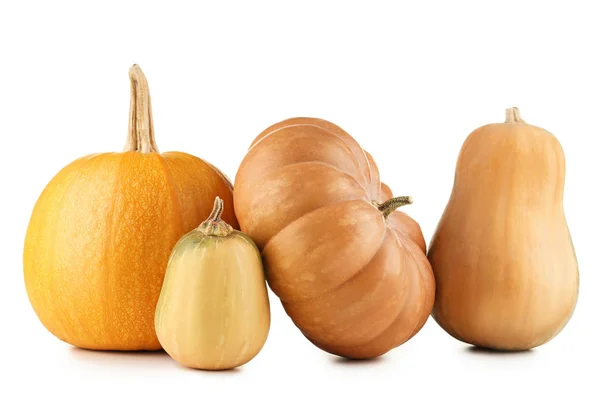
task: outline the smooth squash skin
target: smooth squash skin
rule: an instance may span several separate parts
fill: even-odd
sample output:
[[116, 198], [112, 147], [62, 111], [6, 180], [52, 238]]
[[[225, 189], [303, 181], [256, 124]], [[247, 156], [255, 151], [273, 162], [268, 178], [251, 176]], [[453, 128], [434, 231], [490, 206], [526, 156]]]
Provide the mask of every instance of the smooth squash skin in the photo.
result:
[[419, 225], [406, 214], [393, 210], [412, 201], [409, 197], [392, 198], [390, 189], [380, 182], [378, 169], [373, 159], [349, 134], [330, 122], [313, 118], [293, 118], [271, 126], [256, 138], [238, 170], [234, 187], [235, 210], [243, 232], [249, 235], [261, 250], [269, 286], [280, 299], [285, 310], [306, 337], [318, 347], [330, 353], [349, 358], [361, 359], [379, 356], [408, 340], [421, 329], [431, 311], [435, 288], [432, 271], [425, 255], [425, 243]]
[[544, 129], [527, 124], [521, 118], [517, 108], [507, 109], [506, 123], [486, 125], [474, 131], [466, 140], [458, 158], [454, 186], [449, 202], [433, 237], [428, 255], [436, 278], [437, 289], [433, 317], [446, 331], [459, 340], [475, 345], [500, 350], [525, 350], [541, 345], [556, 336], [566, 324], [574, 310], [578, 295], [579, 278], [577, 262], [563, 210], [563, 191], [565, 176], [565, 161], [562, 149], [556, 138]]
[[[159, 153], [155, 145], [147, 83], [139, 67], [135, 66], [130, 71], [132, 98], [129, 139], [124, 152], [96, 154], [78, 159], [59, 172], [46, 187], [35, 205], [26, 234], [24, 252], [24, 277], [29, 300], [40, 320], [49, 331], [62, 340], [82, 348], [108, 350], [155, 350], [161, 348], [154, 330], [154, 313], [171, 249], [181, 236], [196, 226], [210, 214], [215, 195], [232, 202], [232, 186], [216, 168], [196, 157], [180, 152]], [[237, 227], [232, 207], [225, 210], [224, 219]]]
[[260, 253], [253, 242], [246, 235], [233, 229], [220, 219], [224, 200], [217, 198], [214, 211], [205, 222], [182, 238], [174, 248], [170, 259], [155, 315], [155, 326], [160, 343], [170, 356], [183, 365], [199, 369], [216, 370], [236, 368], [246, 363], [256, 356], [266, 341], [270, 325], [270, 313], [268, 296]]

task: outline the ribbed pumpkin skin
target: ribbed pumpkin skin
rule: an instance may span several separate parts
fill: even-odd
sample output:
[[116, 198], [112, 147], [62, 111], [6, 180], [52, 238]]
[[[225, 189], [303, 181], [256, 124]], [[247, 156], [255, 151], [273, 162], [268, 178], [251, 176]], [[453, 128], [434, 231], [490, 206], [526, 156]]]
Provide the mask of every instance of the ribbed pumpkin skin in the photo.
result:
[[287, 313], [308, 339], [325, 351], [349, 358], [369, 358], [378, 356], [403, 343], [421, 329], [433, 306], [435, 288], [432, 271], [425, 256], [425, 244], [419, 225], [404, 213], [395, 211], [386, 219], [372, 202], [380, 203], [392, 197], [389, 188], [380, 183], [378, 170], [370, 155], [364, 151], [352, 137], [335, 125], [323, 120], [308, 118], [294, 118], [272, 126], [256, 138], [241, 165], [235, 180], [234, 195], [236, 214], [242, 230], [254, 240], [262, 251], [269, 286], [280, 299]]
[[[171, 250], [181, 236], [197, 226], [210, 214], [215, 196], [220, 196], [229, 205], [232, 200], [231, 186], [220, 172], [199, 158], [178, 152], [144, 154], [130, 151], [122, 153], [108, 153], [92, 155], [78, 159], [59, 172], [47, 186], [36, 203], [26, 235], [24, 255], [24, 277], [30, 301], [39, 318], [48, 330], [62, 340], [81, 348], [107, 350], [155, 350], [161, 348], [154, 330], [154, 313]], [[238, 226], [231, 207], [225, 210], [224, 219], [233, 226]]]

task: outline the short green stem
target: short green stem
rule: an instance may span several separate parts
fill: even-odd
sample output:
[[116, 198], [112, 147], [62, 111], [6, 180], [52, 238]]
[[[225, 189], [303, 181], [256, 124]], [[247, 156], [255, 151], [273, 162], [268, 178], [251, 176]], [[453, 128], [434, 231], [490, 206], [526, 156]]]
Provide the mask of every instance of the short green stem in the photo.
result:
[[394, 211], [398, 208], [405, 205], [414, 203], [411, 196], [400, 196], [398, 197], [392, 198], [380, 204], [376, 205], [379, 210], [383, 215], [385, 219]]
[[200, 224], [196, 230], [208, 236], [217, 236], [224, 237], [230, 235], [234, 229], [231, 226], [221, 219], [224, 207], [224, 201], [217, 196], [215, 199], [213, 209], [211, 213], [205, 221]]

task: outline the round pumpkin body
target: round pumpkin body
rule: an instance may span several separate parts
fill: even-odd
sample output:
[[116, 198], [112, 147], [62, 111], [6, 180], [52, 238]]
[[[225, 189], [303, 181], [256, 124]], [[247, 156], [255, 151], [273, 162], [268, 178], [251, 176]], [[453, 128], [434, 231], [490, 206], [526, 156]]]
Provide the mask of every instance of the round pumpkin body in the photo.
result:
[[[215, 195], [232, 201], [232, 187], [224, 176], [211, 165], [189, 154], [174, 152], [160, 154], [156, 151], [144, 152], [133, 150], [120, 153], [103, 153], [80, 158], [61, 170], [46, 187], [35, 205], [26, 235], [24, 254], [24, 278], [29, 299], [40, 320], [49, 331], [62, 340], [81, 348], [109, 350], [150, 350], [161, 349], [154, 328], [154, 313], [171, 250], [181, 236], [195, 227], [210, 214]], [[234, 211], [230, 208], [224, 211], [224, 220], [237, 227]]]
[[287, 313], [308, 339], [325, 351], [349, 358], [369, 358], [381, 355], [412, 337], [425, 323], [433, 305], [434, 291], [433, 275], [424, 253], [425, 245], [419, 225], [405, 214], [388, 208], [383, 212], [382, 205], [394, 203], [388, 187], [380, 183], [378, 170], [371, 156], [361, 148], [353, 138], [336, 125], [323, 120], [308, 118], [295, 118], [273, 125], [256, 138], [241, 165], [235, 180], [234, 197], [236, 214], [242, 230], [254, 240], [262, 252], [269, 286], [280, 299]]

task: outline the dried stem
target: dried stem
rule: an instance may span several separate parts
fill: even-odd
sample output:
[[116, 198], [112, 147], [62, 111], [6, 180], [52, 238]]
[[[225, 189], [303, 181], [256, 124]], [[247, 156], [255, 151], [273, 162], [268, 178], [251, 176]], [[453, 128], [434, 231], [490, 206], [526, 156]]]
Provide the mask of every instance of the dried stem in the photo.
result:
[[128, 138], [124, 151], [137, 151], [145, 154], [158, 151], [155, 141], [151, 104], [151, 100], [148, 83], [146, 78], [140, 67], [135, 63], [129, 71], [131, 94], [129, 119]]
[[520, 111], [517, 107], [514, 107], [506, 109], [506, 118], [505, 123], [525, 123], [525, 121], [521, 118]]
[[215, 198], [213, 210], [207, 219], [207, 221], [216, 222], [217, 222], [221, 219], [222, 211], [223, 213], [224, 204], [223, 200], [218, 197]]
[[376, 206], [383, 215], [385, 219], [394, 211], [398, 208], [405, 205], [414, 203], [411, 196], [402, 196], [398, 197], [392, 198]]
[[213, 209], [211, 213], [205, 221], [201, 223], [199, 227], [196, 230], [206, 235], [211, 236], [219, 236], [223, 237], [227, 236], [233, 232], [233, 228], [231, 226], [221, 219], [221, 217], [224, 207], [224, 201], [217, 196], [215, 199]]

